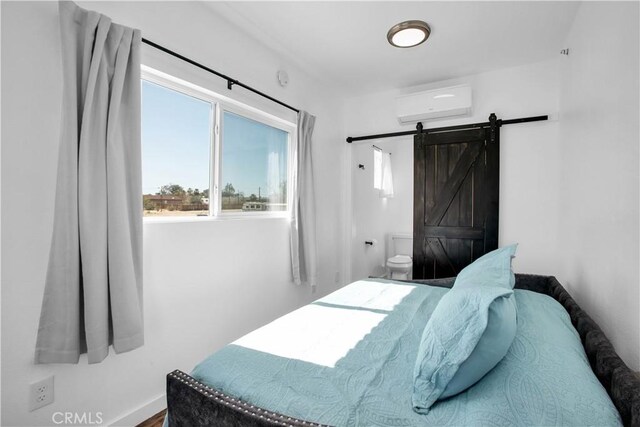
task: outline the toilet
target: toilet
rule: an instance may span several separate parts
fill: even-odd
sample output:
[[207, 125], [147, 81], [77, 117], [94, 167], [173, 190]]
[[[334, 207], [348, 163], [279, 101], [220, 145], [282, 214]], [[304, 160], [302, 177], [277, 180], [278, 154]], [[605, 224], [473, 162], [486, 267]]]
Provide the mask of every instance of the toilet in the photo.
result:
[[396, 255], [387, 259], [387, 267], [389, 271], [389, 278], [396, 280], [411, 280], [412, 258], [407, 255]]
[[387, 239], [387, 260], [386, 264], [388, 271], [387, 278], [395, 280], [410, 280], [412, 277], [412, 260], [411, 256], [413, 249], [413, 238], [412, 234], [402, 233], [390, 233]]

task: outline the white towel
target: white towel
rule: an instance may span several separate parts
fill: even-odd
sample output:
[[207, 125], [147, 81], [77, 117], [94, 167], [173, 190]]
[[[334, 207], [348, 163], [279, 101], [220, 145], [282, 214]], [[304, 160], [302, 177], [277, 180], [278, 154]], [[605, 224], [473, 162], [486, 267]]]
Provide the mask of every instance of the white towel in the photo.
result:
[[394, 197], [391, 161], [391, 153], [382, 153], [381, 181], [380, 198]]

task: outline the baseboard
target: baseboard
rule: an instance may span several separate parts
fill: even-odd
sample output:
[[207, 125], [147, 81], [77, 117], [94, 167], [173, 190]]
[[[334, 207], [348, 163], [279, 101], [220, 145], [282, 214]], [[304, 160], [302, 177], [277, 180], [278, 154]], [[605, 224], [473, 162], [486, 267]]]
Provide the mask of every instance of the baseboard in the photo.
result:
[[120, 418], [106, 424], [112, 427], [131, 427], [135, 426], [151, 417], [166, 408], [166, 395], [163, 394], [143, 405], [139, 408]]

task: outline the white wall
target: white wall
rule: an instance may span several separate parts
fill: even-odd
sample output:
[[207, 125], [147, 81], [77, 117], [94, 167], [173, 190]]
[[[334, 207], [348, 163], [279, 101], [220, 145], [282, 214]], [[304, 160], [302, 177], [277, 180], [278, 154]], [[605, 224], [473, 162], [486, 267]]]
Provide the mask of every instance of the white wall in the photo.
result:
[[[336, 201], [318, 204], [320, 280], [317, 292], [291, 284], [288, 221], [280, 219], [258, 219], [144, 224], [144, 255], [146, 343], [143, 348], [120, 355], [111, 354], [103, 363], [89, 366], [83, 357], [78, 365], [33, 365], [33, 355], [52, 228], [61, 95], [61, 73], [57, 2], [2, 2], [2, 389], [2, 425], [50, 425], [54, 411], [101, 412], [105, 422], [113, 422], [150, 402], [149, 406], [125, 420], [131, 425], [161, 409], [166, 373], [177, 368], [187, 371], [211, 352], [239, 336], [338, 287], [344, 278], [343, 223], [341, 172], [344, 152], [342, 118], [331, 89], [312, 79], [255, 40], [246, 36], [201, 3], [128, 2], [82, 3], [84, 7], [105, 12], [118, 22], [142, 29], [144, 36], [222, 71], [317, 116], [314, 150], [318, 199]], [[228, 95], [224, 82], [146, 48], [142, 62]], [[55, 403], [33, 412], [27, 410], [28, 384], [55, 373]], [[290, 119], [289, 112], [234, 88], [232, 96]], [[282, 67], [290, 73], [290, 85], [284, 89], [277, 85], [276, 71]]]
[[597, 321], [612, 340], [617, 351], [632, 368], [640, 370], [639, 241], [639, 89], [639, 4], [635, 2], [584, 2], [579, 9], [565, 45], [571, 50], [569, 56], [562, 58], [560, 134], [560, 221], [559, 248], [561, 259], [561, 274], [571, 294]]
[[[515, 242], [520, 243], [514, 267], [519, 272], [556, 274], [559, 268], [555, 255], [558, 221], [557, 215], [558, 195], [557, 184], [559, 175], [557, 121], [549, 121], [505, 126], [501, 128], [500, 203], [500, 245]], [[364, 240], [377, 239], [381, 244], [389, 232], [413, 233], [413, 136], [351, 143], [350, 175], [352, 180], [351, 275], [353, 280], [380, 272], [385, 260], [385, 248], [383, 244], [372, 247], [364, 246]], [[394, 99], [400, 94], [466, 83], [473, 87], [473, 108], [471, 116], [459, 118], [425, 122], [425, 127], [436, 127], [486, 121], [491, 111], [504, 119], [550, 114], [558, 115], [558, 62], [553, 60], [409, 88], [402, 90], [384, 92], [348, 100], [345, 107], [345, 124], [349, 137], [408, 129], [415, 129], [415, 125], [399, 125], [394, 112]], [[395, 198], [381, 199], [373, 188], [372, 144], [392, 153]], [[359, 162], [365, 165], [365, 170], [358, 169]]]

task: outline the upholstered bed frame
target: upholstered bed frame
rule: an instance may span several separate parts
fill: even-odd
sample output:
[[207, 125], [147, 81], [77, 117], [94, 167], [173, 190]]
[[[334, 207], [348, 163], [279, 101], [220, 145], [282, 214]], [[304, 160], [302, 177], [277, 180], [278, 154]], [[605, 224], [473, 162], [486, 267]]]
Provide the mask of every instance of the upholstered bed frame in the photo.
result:
[[[606, 390], [620, 413], [624, 425], [633, 426], [640, 426], [640, 379], [619, 357], [608, 339], [597, 324], [580, 308], [555, 277], [517, 274], [515, 288], [533, 291], [551, 296], [562, 304], [569, 314], [572, 322], [579, 334], [593, 371]], [[183, 372], [177, 370], [167, 375], [167, 391], [168, 419], [170, 427], [221, 426], [321, 426], [311, 421], [300, 420], [259, 408], [222, 393], [201, 383]], [[411, 282], [451, 288], [454, 278], [417, 281]]]

